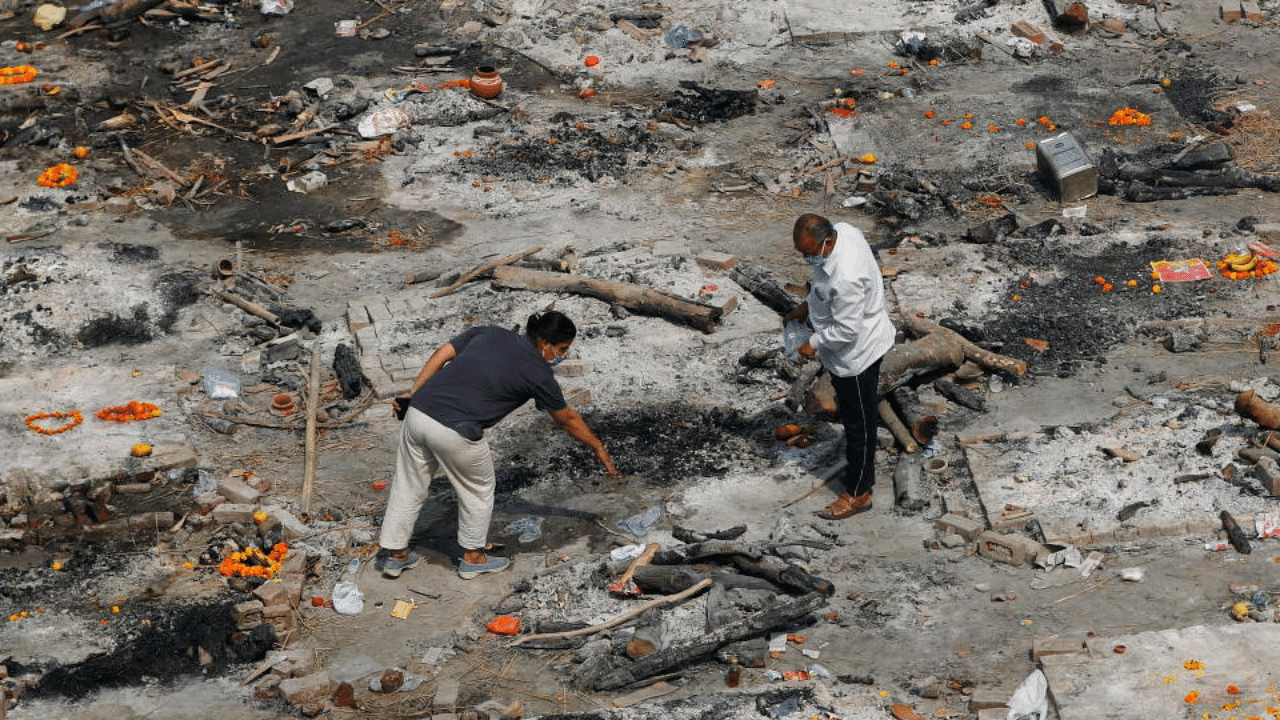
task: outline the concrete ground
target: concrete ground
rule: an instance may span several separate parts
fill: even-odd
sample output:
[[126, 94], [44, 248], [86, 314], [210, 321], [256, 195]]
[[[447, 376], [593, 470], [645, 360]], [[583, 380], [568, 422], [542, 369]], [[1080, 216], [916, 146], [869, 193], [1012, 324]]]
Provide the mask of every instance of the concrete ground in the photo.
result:
[[[1095, 301], [1078, 289], [1094, 275], [1146, 278], [1146, 261], [1229, 251], [1238, 219], [1277, 220], [1276, 195], [1262, 191], [1134, 204], [1109, 195], [1063, 204], [1035, 176], [1030, 142], [1046, 134], [1015, 119], [1049, 116], [1095, 151], [1174, 144], [1213, 132], [1177, 113], [1160, 77], [1225, 77], [1218, 105], [1256, 105], [1225, 138], [1243, 168], [1275, 173], [1271, 114], [1277, 106], [1271, 26], [1221, 21], [1216, 3], [1090, 3], [1091, 17], [1128, 19], [1126, 32], [1052, 33], [1065, 47], [1021, 60], [1007, 53], [1017, 20], [1052, 28], [1041, 4], [996, 4], [967, 24], [954, 18], [965, 3], [863, 3], [854, 11], [819, 2], [667, 4], [660, 29], [632, 36], [595, 7], [530, 0], [508, 3], [506, 22], [486, 25], [470, 2], [400, 5], [387, 40], [330, 38], [332, 21], [387, 9], [312, 2], [269, 22], [245, 5], [235, 26], [151, 19], [122, 42], [90, 34], [62, 40], [32, 30], [29, 3], [0, 25], [12, 64], [28, 60], [84, 102], [67, 105], [30, 87], [6, 87], [5, 198], [0, 391], [4, 541], [23, 536], [14, 518], [81, 486], [196, 464], [218, 477], [245, 470], [272, 483], [261, 503], [301, 512], [302, 432], [254, 425], [220, 436], [194, 418], [207, 410], [271, 422], [270, 397], [305, 382], [306, 358], [264, 374], [240, 310], [204, 295], [175, 308], [167, 326], [163, 276], [188, 272], [206, 282], [225, 258], [282, 287], [289, 303], [315, 311], [325, 360], [341, 342], [355, 346], [380, 395], [404, 380], [415, 362], [469, 321], [511, 324], [553, 301], [587, 329], [574, 351], [585, 372], [565, 379], [608, 444], [627, 438], [628, 420], [695, 428], [707, 436], [625, 444], [622, 480], [604, 479], [534, 411], [515, 414], [493, 438], [501, 468], [534, 476], [500, 494], [493, 529], [517, 564], [509, 574], [462, 582], [454, 572], [448, 498], [432, 504], [414, 542], [425, 563], [396, 581], [381, 578], [368, 560], [393, 463], [396, 424], [379, 404], [319, 437], [315, 518], [299, 543], [319, 557], [287, 645], [336, 678], [364, 682], [373, 671], [399, 665], [428, 679], [415, 693], [364, 695], [361, 711], [322, 707], [327, 716], [416, 716], [429, 708], [523, 701], [528, 716], [620, 709], [617, 717], [756, 715], [755, 696], [779, 688], [810, 688], [798, 717], [887, 718], [896, 702], [938, 718], [1005, 717], [999, 706], [1042, 663], [1057, 718], [1274, 715], [1273, 625], [1232, 621], [1229, 606], [1258, 592], [1275, 596], [1277, 540], [1255, 540], [1253, 554], [1205, 551], [1226, 509], [1245, 524], [1275, 503], [1218, 480], [1173, 484], [1179, 474], [1219, 472], [1255, 429], [1230, 410], [1236, 391], [1280, 394], [1258, 352], [1258, 333], [1277, 321], [1270, 278], [1244, 289], [1221, 279]], [[1057, 349], [1117, 314], [1128, 336], [1069, 359], [1033, 361], [1029, 375], [988, 392], [985, 415], [948, 408], [937, 450], [952, 470], [934, 478], [926, 511], [903, 513], [879, 490], [873, 512], [836, 524], [812, 516], [832, 498], [827, 490], [790, 505], [834, 458], [839, 428], [824, 423], [807, 451], [771, 445], [771, 428], [792, 417], [776, 398], [788, 383], [766, 373], [740, 385], [736, 361], [748, 348], [777, 345], [776, 317], [723, 274], [677, 258], [716, 251], [762, 265], [787, 282], [806, 278], [788, 240], [799, 213], [819, 212], [867, 230], [897, 307], [993, 332], [1018, 314]], [[753, 668], [729, 691], [717, 662], [698, 663], [650, 695], [573, 690], [571, 653], [509, 649], [482, 628], [504, 597], [530, 616], [599, 622], [630, 606], [608, 596], [585, 569], [559, 584], [534, 575], [561, 558], [594, 566], [625, 541], [615, 523], [655, 505], [665, 514], [646, 540], [672, 545], [674, 525], [706, 531], [746, 524], [746, 539], [823, 538], [800, 563], [837, 586], [827, 608], [769, 668], [794, 671], [819, 663], [845, 679], [775, 682]], [[198, 562], [221, 527], [190, 512], [189, 487], [178, 480], [109, 503], [124, 513], [174, 509], [170, 528], [128, 526], [103, 544], [66, 536], [0, 552], [13, 621], [0, 626], [0, 660], [17, 688], [24, 669], [66, 666], [118, 648], [172, 606], [227, 599], [226, 582]], [[507, 114], [453, 125], [423, 121], [398, 135], [399, 150], [357, 162], [343, 152], [344, 135], [298, 149], [236, 139], [199, 122], [157, 118], [156, 104], [190, 97], [156, 63], [203, 53], [235, 56], [248, 73], [215, 89], [217, 120], [247, 134], [255, 123], [230, 108], [257, 103], [263, 118], [279, 97], [320, 76], [365, 99], [416, 80], [442, 83], [501, 47]], [[405, 272], [462, 270], [540, 244], [551, 258], [572, 245], [589, 270], [695, 296], [707, 284], [740, 303], [713, 335], [639, 315], [618, 318], [605, 303], [571, 296], [493, 291], [484, 281], [437, 300], [434, 285], [402, 286]], [[992, 216], [978, 202], [906, 223], [886, 209], [843, 207], [853, 180], [814, 167], [875, 152], [881, 173], [980, 180], [1029, 226], [1080, 204], [1101, 232], [985, 246], [964, 241], [966, 230]], [[97, 688], [78, 699], [25, 695], [9, 718], [293, 717], [299, 708], [253, 697], [250, 662], [215, 673]], [[996, 563], [967, 542], [946, 548], [934, 521], [946, 511], [991, 521], [1009, 504], [1032, 510], [1046, 539], [1071, 540], [1104, 559], [1094, 574]], [[651, 121], [654, 140], [625, 165], [592, 180], [546, 161], [553, 184], [520, 164], [471, 168], [462, 154], [569, 130], [576, 123], [620, 137]], [[774, 79], [782, 101], [726, 122], [686, 127], [649, 116], [681, 78], [738, 90]], [[229, 169], [237, 193], [192, 194], [193, 208], [166, 194], [164, 176], [139, 177], [119, 154], [121, 140], [183, 171]], [[984, 34], [982, 57], [895, 70], [893, 44], [906, 29], [957, 42]], [[210, 364], [240, 374], [251, 387], [237, 403], [212, 403], [190, 377]], [[95, 148], [72, 189], [40, 190], [32, 178], [81, 143]], [[414, 45], [474, 42], [450, 74], [409, 73]], [[354, 558], [366, 611], [350, 618], [307, 603], [330, 594]], [[84, 407], [85, 424], [61, 436], [35, 436], [21, 422], [31, 411]], [[102, 316], [132, 318], [152, 331], [145, 342], [87, 341], [80, 331]], [[162, 418], [116, 426], [93, 419], [91, 410], [136, 399], [160, 404]], [[1204, 341], [1197, 352], [1171, 354], [1160, 342], [1175, 307]], [[677, 22], [699, 26], [717, 42], [697, 52], [667, 48], [660, 36]], [[380, 302], [399, 311], [369, 345], [351, 315]], [[1121, 105], [1139, 106], [1155, 118], [1148, 130], [1116, 131], [1105, 118]], [[87, 129], [123, 110], [115, 94], [146, 117], [122, 136]], [[284, 181], [323, 167], [331, 185], [308, 196], [286, 191]], [[525, 517], [546, 516], [541, 539], [523, 544], [500, 530]], [[738, 412], [750, 429], [736, 434], [704, 419], [706, 407]], [[837, 119], [821, 103], [856, 92], [860, 117]], [[1229, 430], [1208, 458], [1190, 448], [1209, 427]], [[1030, 267], [1038, 280], [1021, 306], [1007, 300]], [[354, 215], [368, 223], [354, 234], [319, 228]], [[1011, 353], [1032, 330], [987, 336]], [[697, 600], [671, 614], [686, 630], [703, 607]], [[12, 40], [46, 40], [43, 55], [17, 54]], [[881, 453], [880, 488], [890, 487], [896, 452]], [[258, 29], [270, 32], [277, 54], [247, 42]], [[1078, 649], [1037, 658], [1053, 636]], [[388, 615], [397, 599], [418, 603], [406, 620]], [[1118, 443], [1142, 455], [1130, 463], [1106, 455]], [[138, 440], [157, 446], [152, 459], [127, 456]], [[1074, 308], [1067, 325], [1049, 323], [1056, 306]], [[387, 243], [391, 229], [413, 238], [407, 247]], [[122, 82], [122, 57], [142, 75]], [[966, 113], [979, 130], [958, 130]]]

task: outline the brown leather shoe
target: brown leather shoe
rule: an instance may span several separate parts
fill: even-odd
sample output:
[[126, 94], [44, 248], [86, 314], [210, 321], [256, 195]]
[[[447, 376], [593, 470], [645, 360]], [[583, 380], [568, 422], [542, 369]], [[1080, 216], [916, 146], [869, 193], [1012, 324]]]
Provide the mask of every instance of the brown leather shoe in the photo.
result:
[[841, 494], [837, 499], [817, 514], [821, 518], [831, 520], [844, 519], [872, 509], [872, 493], [868, 492], [855, 497], [846, 492]]

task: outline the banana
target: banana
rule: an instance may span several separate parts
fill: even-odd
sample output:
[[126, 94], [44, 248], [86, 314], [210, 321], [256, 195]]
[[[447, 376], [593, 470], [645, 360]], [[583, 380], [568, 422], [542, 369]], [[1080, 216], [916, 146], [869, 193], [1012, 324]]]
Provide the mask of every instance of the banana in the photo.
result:
[[1256, 266], [1258, 262], [1257, 256], [1250, 256], [1247, 262], [1234, 263], [1230, 263], [1233, 270], [1240, 272], [1248, 272], [1253, 270]]

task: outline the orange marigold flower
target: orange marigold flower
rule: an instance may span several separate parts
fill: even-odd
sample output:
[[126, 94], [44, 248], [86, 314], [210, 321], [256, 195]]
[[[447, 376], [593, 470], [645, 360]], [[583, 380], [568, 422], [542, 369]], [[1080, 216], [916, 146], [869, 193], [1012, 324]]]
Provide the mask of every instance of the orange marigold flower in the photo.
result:
[[1192, 704], [1196, 703], [1199, 697], [1199, 693], [1193, 690], [1187, 693], [1184, 697], [1184, 701], [1188, 704]]
[[1021, 127], [1022, 126], [1026, 126], [1027, 122], [1025, 118], [1021, 118], [1017, 119], [1016, 124]]
[[1151, 124], [1151, 116], [1134, 109], [1128, 107], [1115, 111], [1108, 121], [1109, 125], [1127, 125], [1146, 126]]
[[1138, 283], [1136, 279], [1131, 279], [1126, 282], [1127, 286], [1132, 287], [1136, 287]]
[[1107, 283], [1102, 286], [1102, 291], [1105, 292], [1110, 292], [1113, 290], [1113, 286], [1111, 283]]
[[582, 99], [589, 99], [597, 95], [597, 91], [591, 88], [585, 88], [579, 92], [579, 97]]
[[1029, 142], [1026, 142], [1025, 146], [1030, 149], [1035, 147], [1035, 143], [1031, 141], [1027, 141]]
[[37, 180], [38, 184], [45, 187], [55, 188], [64, 187], [75, 183], [77, 179], [77, 173], [75, 169], [69, 165], [64, 163], [60, 163], [49, 168], [42, 173]]
[[887, 65], [891, 68], [896, 68], [900, 67], [900, 66], [899, 62], [892, 61]]
[[993, 124], [988, 126], [987, 130], [992, 133], [999, 132], [1001, 128], [997, 125]]
[[597, 56], [591, 55], [584, 58], [584, 65], [587, 67], [593, 67], [597, 66], [600, 62], [600, 58]]
[[966, 121], [961, 124], [962, 129], [967, 130], [971, 130], [973, 126], [972, 123]]
[[1228, 685], [1226, 690], [1228, 694], [1233, 694], [1231, 695], [1239, 694], [1241, 691], [1239, 687], [1235, 685]]
[[971, 119], [973, 118], [973, 114], [971, 113], [966, 113], [962, 116], [966, 119]]
[[937, 67], [940, 63], [938, 59], [933, 59], [929, 61], [929, 65]]
[[1038, 123], [1046, 126], [1050, 124], [1050, 119], [1046, 116], [1042, 116], [1036, 120]]
[[949, 119], [945, 119], [941, 121], [944, 126], [948, 126], [953, 122]]
[[931, 110], [926, 110], [923, 114], [926, 119], [933, 119], [936, 117], [936, 113]]
[[79, 146], [75, 148], [74, 153], [75, 157], [82, 159], [86, 158], [90, 153], [90, 148], [83, 146]]
[[769, 79], [759, 81], [758, 86], [760, 88], [768, 89], [776, 87], [776, 81]]

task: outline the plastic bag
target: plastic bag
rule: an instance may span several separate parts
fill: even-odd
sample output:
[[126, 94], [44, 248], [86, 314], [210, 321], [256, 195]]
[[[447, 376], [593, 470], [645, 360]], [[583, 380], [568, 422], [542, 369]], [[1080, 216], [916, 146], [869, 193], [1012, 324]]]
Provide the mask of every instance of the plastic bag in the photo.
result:
[[294, 0], [261, 0], [260, 10], [263, 15], [285, 15], [291, 12], [294, 8]]
[[541, 527], [545, 519], [544, 517], [536, 516], [521, 519], [510, 523], [506, 526], [505, 531], [510, 534], [515, 534], [519, 532], [518, 541], [522, 543], [530, 543], [539, 539], [542, 535]]
[[1047, 680], [1041, 670], [1036, 669], [1022, 681], [1008, 702], [1009, 710], [1006, 720], [1015, 720], [1034, 715], [1040, 720], [1045, 720], [1048, 712], [1047, 687]]
[[332, 593], [332, 604], [335, 611], [342, 615], [357, 615], [362, 612], [364, 601], [363, 594], [355, 583], [347, 580], [341, 580], [335, 586]]
[[646, 544], [632, 544], [618, 547], [610, 551], [611, 560], [617, 562], [633, 560], [643, 554]]
[[805, 324], [798, 321], [789, 321], [783, 329], [783, 336], [784, 354], [786, 358], [794, 362], [800, 361], [799, 348], [807, 342], [812, 335], [812, 330]]
[[373, 112], [358, 122], [357, 129], [361, 136], [368, 139], [393, 133], [400, 129], [407, 127], [411, 124], [411, 120], [405, 112], [397, 108], [383, 108]]
[[662, 511], [659, 506], [654, 506], [642, 513], [631, 517], [619, 522], [619, 526], [626, 531], [637, 537], [643, 537], [653, 525], [655, 525], [661, 517]]
[[238, 398], [241, 387], [241, 382], [237, 376], [212, 365], [203, 367], [203, 387], [206, 394], [210, 399], [218, 400]]

